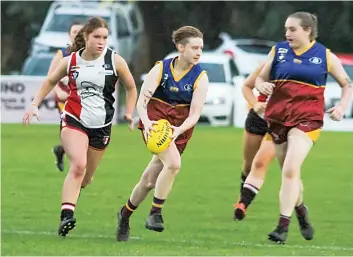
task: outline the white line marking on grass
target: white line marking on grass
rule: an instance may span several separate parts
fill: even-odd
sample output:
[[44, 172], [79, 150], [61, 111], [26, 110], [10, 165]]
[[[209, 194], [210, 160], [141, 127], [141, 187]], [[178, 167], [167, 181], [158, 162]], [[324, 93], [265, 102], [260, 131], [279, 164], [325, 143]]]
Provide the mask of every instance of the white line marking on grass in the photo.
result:
[[[272, 244], [262, 244], [247, 242], [224, 242], [225, 245], [240, 246], [250, 247], [277, 248], [300, 249], [312, 249], [319, 250], [342, 251], [353, 251], [353, 247], [338, 246], [332, 245], [333, 246], [315, 245], [294, 245], [286, 244], [282, 245]], [[7, 234], [30, 235], [38, 235], [57, 236], [57, 234], [52, 232], [44, 231], [40, 231], [18, 230], [1, 230], [3, 231], [0, 233]], [[110, 238], [115, 239], [114, 235], [110, 236], [106, 235], [82, 234], [71, 234], [67, 237], [84, 238]], [[188, 243], [193, 242], [197, 243], [196, 241], [184, 240], [162, 240], [173, 244], [178, 243]], [[143, 240], [143, 237], [130, 237], [131, 239], [136, 240]], [[209, 241], [212, 243], [219, 245], [219, 242]]]

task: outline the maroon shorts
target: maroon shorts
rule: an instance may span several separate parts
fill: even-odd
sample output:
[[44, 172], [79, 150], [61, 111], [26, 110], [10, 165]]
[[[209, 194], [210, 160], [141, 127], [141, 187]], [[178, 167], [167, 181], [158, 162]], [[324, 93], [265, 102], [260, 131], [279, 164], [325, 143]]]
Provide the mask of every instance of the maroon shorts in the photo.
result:
[[[178, 126], [182, 125], [185, 120], [189, 115], [190, 107], [187, 105], [173, 106], [156, 99], [151, 99], [147, 106], [147, 110], [148, 116], [151, 121], [157, 121], [161, 119], [165, 119], [169, 121], [173, 126]], [[194, 129], [194, 127], [186, 131], [182, 134], [178, 136], [178, 137], [175, 141], [176, 146], [180, 154], [182, 154], [186, 148], [187, 144], [191, 137]], [[138, 128], [142, 131], [142, 135], [145, 143], [145, 139], [143, 133], [144, 128], [143, 124], [141, 120], [139, 120]]]
[[323, 126], [323, 122], [321, 121], [306, 121], [293, 126], [285, 126], [281, 124], [272, 122], [268, 122], [269, 126], [269, 133], [272, 137], [272, 141], [276, 144], [281, 144], [287, 142], [287, 139], [288, 133], [292, 128], [296, 128], [306, 133], [312, 140], [315, 143], [320, 135], [321, 129]]

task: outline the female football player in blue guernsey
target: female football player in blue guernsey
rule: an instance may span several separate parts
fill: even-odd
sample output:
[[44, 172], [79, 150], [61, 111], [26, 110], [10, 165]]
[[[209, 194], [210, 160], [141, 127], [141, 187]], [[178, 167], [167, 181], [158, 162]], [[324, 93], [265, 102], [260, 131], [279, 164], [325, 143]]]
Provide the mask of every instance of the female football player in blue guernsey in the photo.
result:
[[146, 221], [145, 228], [155, 231], [162, 232], [164, 228], [161, 212], [164, 203], [172, 187], [175, 177], [180, 170], [181, 162], [181, 155], [185, 149], [188, 141], [192, 135], [193, 129], [199, 119], [203, 106], [205, 102], [208, 89], [208, 78], [206, 73], [197, 63], [202, 54], [203, 44], [203, 34], [196, 28], [189, 26], [184, 26], [175, 31], [172, 36], [174, 42], [179, 53], [178, 57], [167, 59], [156, 63], [147, 76], [142, 86], [139, 98], [136, 107], [140, 117], [139, 127], [142, 131], [144, 139], [149, 135], [155, 121], [162, 119], [166, 119], [171, 123], [173, 130], [173, 140], [169, 147], [163, 152], [157, 155], [153, 155], [152, 159], [142, 175], [141, 179], [134, 188], [130, 197], [126, 204], [122, 207], [118, 214], [117, 241], [127, 241], [129, 237], [129, 218], [139, 205], [153, 188], [155, 188], [153, 201], [149, 216]]
[[[59, 82], [54, 88], [55, 94], [55, 98], [56, 106], [60, 115], [64, 109], [64, 106], [70, 91], [68, 84], [68, 78], [67, 76], [60, 80]], [[51, 62], [48, 72], [48, 75], [52, 73], [56, 68], [62, 59], [70, 55], [66, 48], [61, 48], [63, 49], [59, 49]], [[61, 144], [54, 146], [53, 151], [56, 158], [56, 165], [60, 172], [64, 170], [63, 156], [65, 152], [63, 146]], [[73, 22], [69, 28], [69, 35], [70, 43], [73, 43], [75, 38], [79, 31], [83, 28], [84, 24], [77, 22]]]
[[[331, 74], [342, 88], [342, 96], [339, 104], [327, 110], [332, 120], [340, 121], [352, 97], [352, 85], [350, 80], [338, 58], [323, 45], [315, 41], [317, 34], [317, 19], [315, 15], [305, 12], [297, 12], [288, 17], [285, 24], [286, 36], [287, 41], [280, 42], [275, 45], [274, 56], [269, 57], [255, 83], [255, 87], [262, 93], [266, 95], [271, 95], [265, 110], [265, 118], [269, 124], [269, 131], [275, 146], [276, 156], [282, 170], [282, 183], [280, 191], [280, 216], [276, 229], [268, 235], [270, 240], [280, 243], [284, 243], [288, 235], [288, 228], [293, 210], [297, 202], [302, 202], [303, 186], [301, 182], [301, 167], [310, 150], [319, 137], [323, 125], [324, 111], [324, 93], [327, 75]], [[300, 223], [302, 236], [309, 241], [313, 238], [314, 231], [308, 219], [307, 208], [303, 205]]]

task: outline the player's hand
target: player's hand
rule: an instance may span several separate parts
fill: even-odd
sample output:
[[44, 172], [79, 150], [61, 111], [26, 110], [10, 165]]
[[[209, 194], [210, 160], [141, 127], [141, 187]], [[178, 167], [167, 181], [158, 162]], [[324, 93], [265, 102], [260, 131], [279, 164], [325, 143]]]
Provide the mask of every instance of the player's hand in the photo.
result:
[[272, 83], [266, 82], [264, 82], [261, 84], [257, 87], [256, 87], [259, 92], [265, 95], [267, 95], [267, 96], [272, 94], [273, 90], [273, 88], [276, 86]]
[[156, 131], [154, 127], [153, 129], [153, 125], [158, 123], [155, 121], [148, 120], [143, 124], [144, 126], [144, 132], [146, 140], [150, 135], [151, 137], [151, 131]]
[[257, 114], [262, 115], [265, 111], [265, 107], [266, 109], [267, 104], [263, 102], [258, 102], [254, 104], [253, 109]]
[[39, 111], [38, 107], [37, 106], [32, 104], [29, 109], [25, 112], [23, 119], [23, 125], [29, 125], [30, 123], [31, 118], [35, 115], [38, 121], [40, 120]]
[[339, 121], [343, 118], [344, 112], [344, 110], [342, 106], [340, 105], [336, 105], [338, 106], [335, 106], [331, 108], [326, 112], [329, 113], [329, 117], [333, 120], [335, 121]]
[[173, 132], [171, 138], [172, 138], [172, 142], [174, 142], [181, 133], [182, 135], [182, 131], [181, 127], [171, 126]]
[[124, 116], [124, 120], [129, 122], [129, 128], [131, 132], [134, 130], [134, 122], [133, 118], [131, 114], [125, 114]]

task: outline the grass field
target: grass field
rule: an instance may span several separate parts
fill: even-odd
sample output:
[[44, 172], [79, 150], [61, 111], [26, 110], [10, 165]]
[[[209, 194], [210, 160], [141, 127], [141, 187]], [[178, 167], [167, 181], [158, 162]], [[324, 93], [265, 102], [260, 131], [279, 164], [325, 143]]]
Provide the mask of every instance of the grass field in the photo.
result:
[[268, 255], [272, 256], [285, 255], [353, 255], [353, 133], [323, 132], [319, 141], [312, 151], [303, 168], [303, 176], [305, 188], [305, 203], [309, 205], [311, 218], [316, 230], [316, 238], [312, 241], [305, 241], [300, 235], [295, 218], [290, 227], [289, 239], [286, 245], [277, 245], [267, 241], [267, 233], [273, 230], [279, 214], [278, 199], [278, 192], [280, 184], [280, 175], [277, 163], [272, 164], [263, 187], [244, 221], [235, 223], [232, 219], [233, 205], [239, 190], [239, 177], [241, 165], [242, 130], [231, 128], [220, 128], [198, 127], [183, 157], [182, 169], [177, 178], [172, 192], [165, 205], [164, 214], [166, 230], [162, 233], [150, 232], [143, 227], [150, 207], [152, 193], [131, 218], [131, 240], [126, 243], [115, 242], [116, 213], [120, 206], [125, 203], [131, 191], [151, 157], [145, 148], [139, 132], [129, 133], [125, 126], [116, 126], [113, 130], [111, 143], [91, 185], [83, 191], [76, 209], [77, 227], [65, 238], [61, 238], [56, 235], [60, 211], [62, 182], [66, 173], [57, 172], [50, 148], [58, 142], [58, 126], [35, 125], [25, 128], [20, 125], [2, 125], [2, 161], [1, 165], [2, 207], [1, 211], [2, 239], [2, 255], [164, 255]]

